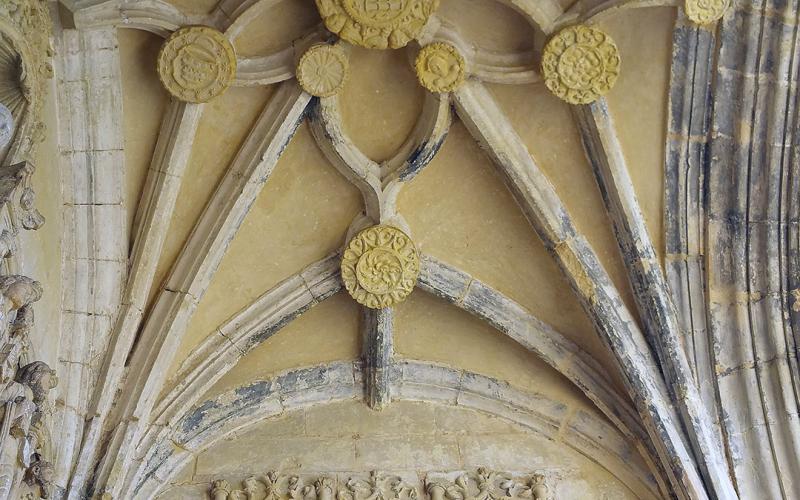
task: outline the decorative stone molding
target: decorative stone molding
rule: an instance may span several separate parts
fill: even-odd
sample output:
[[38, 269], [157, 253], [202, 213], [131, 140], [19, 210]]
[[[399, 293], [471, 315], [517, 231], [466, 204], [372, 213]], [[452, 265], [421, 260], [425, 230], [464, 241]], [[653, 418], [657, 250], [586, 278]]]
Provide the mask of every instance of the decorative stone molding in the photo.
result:
[[380, 309], [393, 306], [403, 301], [414, 289], [420, 269], [417, 251], [412, 239], [399, 229], [386, 225], [378, 225], [363, 230], [352, 239], [343, 253], [341, 268], [342, 279], [346, 289], [355, 300], [366, 307], [374, 309]]
[[[46, 220], [35, 207], [35, 194], [31, 185], [32, 176], [35, 170], [34, 166], [28, 160], [13, 165], [0, 167], [0, 205], [12, 202], [21, 224], [25, 229], [34, 230], [40, 228]], [[14, 202], [11, 197], [19, 191], [19, 196]]]
[[203, 26], [190, 26], [178, 30], [169, 37], [160, 50], [158, 58], [158, 71], [162, 84], [173, 96], [182, 101], [194, 103], [204, 103], [223, 93], [230, 85], [236, 73], [236, 58], [233, 46], [220, 32], [212, 28]]
[[47, 2], [43, 0], [4, 0], [0, 5], [0, 89], [0, 100], [11, 112], [17, 121], [24, 120], [17, 128], [23, 132], [17, 157], [23, 158], [32, 156], [36, 145], [44, 139], [44, 127], [41, 116], [46, 81], [54, 76], [51, 61], [53, 53], [51, 42], [52, 29]]
[[434, 11], [438, 8], [439, 0], [316, 0], [317, 7], [328, 29], [350, 43], [372, 49], [401, 48], [417, 37]]
[[588, 104], [609, 92], [614, 85], [619, 74], [621, 61], [617, 46], [607, 34], [596, 28], [582, 25], [567, 27], [551, 38], [544, 48], [542, 58], [542, 73], [549, 90], [558, 97], [571, 104]]
[[454, 91], [463, 83], [466, 71], [465, 59], [454, 46], [448, 43], [438, 42], [425, 46], [419, 53], [415, 62], [415, 68], [418, 79], [422, 86], [432, 92], [445, 93]]
[[349, 70], [349, 62], [343, 49], [335, 45], [317, 44], [307, 50], [301, 58], [298, 64], [296, 75], [299, 83], [306, 92], [317, 97], [330, 97], [338, 93], [345, 85]]
[[[15, 170], [21, 161], [32, 160], [39, 144], [43, 141], [45, 128], [42, 119], [43, 105], [47, 82], [53, 76], [51, 39], [52, 31], [48, 2], [41, 0], [7, 0], [0, 3], [0, 102], [3, 106], [0, 133], [0, 166], [7, 161], [18, 165], [1, 168]], [[17, 201], [8, 207], [12, 215], [13, 224], [18, 224], [27, 229], [38, 229], [44, 222], [44, 217], [33, 207], [34, 195], [29, 182], [34, 169], [31, 164], [26, 164], [21, 179], [22, 190]]]
[[730, 0], [686, 0], [684, 6], [687, 17], [693, 22], [699, 24], [711, 24], [721, 19], [730, 7]]
[[517, 475], [480, 468], [473, 472], [429, 472], [423, 481], [374, 471], [368, 473], [343, 475], [334, 473], [318, 476], [281, 474], [272, 470], [260, 478], [252, 476], [243, 480], [240, 488], [234, 488], [226, 479], [213, 481], [209, 496], [214, 500], [277, 500], [287, 498], [294, 500], [365, 500], [377, 499], [388, 500], [411, 500], [425, 498], [432, 500], [509, 500], [513, 499], [550, 500], [550, 491], [545, 474], [533, 473], [525, 475]]

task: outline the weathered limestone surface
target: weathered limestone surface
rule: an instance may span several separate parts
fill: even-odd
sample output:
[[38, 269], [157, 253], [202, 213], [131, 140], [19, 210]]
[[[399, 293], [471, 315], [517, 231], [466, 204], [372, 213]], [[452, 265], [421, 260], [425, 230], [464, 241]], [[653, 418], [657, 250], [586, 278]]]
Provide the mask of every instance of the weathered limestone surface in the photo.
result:
[[[800, 307], [797, 105], [799, 3], [795, 0], [585, 0], [512, 0], [460, 3], [443, 15], [432, 0], [294, 2], [274, 0], [65, 0], [60, 6], [39, 0], [0, 2], [0, 98], [18, 127], [0, 165], [0, 250], [3, 270], [14, 271], [32, 240], [17, 233], [42, 226], [32, 188], [34, 154], [45, 126], [55, 129], [62, 213], [51, 229], [61, 237], [60, 276], [43, 276], [43, 285], [12, 271], [0, 277], [0, 498], [216, 498], [285, 498], [312, 500], [503, 498], [640, 498], [731, 499], [800, 497], [797, 335]], [[646, 50], [619, 51], [610, 40], [630, 33], [598, 31], [597, 22], [631, 8], [678, 7], [668, 91], [665, 170], [665, 269], [644, 221], [663, 215], [641, 206], [631, 174], [637, 169], [616, 125], [636, 114], [611, 115], [601, 94], [620, 102], [613, 81], [626, 71], [625, 57], [647, 57]], [[509, 258], [515, 239], [495, 237], [485, 277], [466, 272], [455, 244], [440, 261], [427, 255], [414, 218], [453, 223], [452, 211], [476, 211], [468, 202], [446, 213], [425, 204], [401, 207], [397, 199], [413, 183], [453, 160], [442, 153], [455, 119], [459, 146], [472, 139], [505, 180], [519, 223], [514, 230], [541, 240], [539, 259]], [[207, 291], [222, 273], [221, 263], [277, 167], [292, 181], [265, 194], [295, 209], [268, 248], [288, 253], [311, 244], [295, 223], [319, 218], [307, 200], [331, 207], [342, 200], [311, 187], [296, 165], [314, 159], [342, 175], [340, 182], [363, 197], [363, 213], [340, 211], [317, 255], [287, 264], [251, 241], [260, 265], [235, 276], [237, 280], [271, 267], [268, 284], [235, 299]], [[398, 356], [393, 340], [415, 335], [414, 325], [394, 321], [409, 294], [426, 292], [446, 301], [440, 305], [486, 327], [498, 347], [472, 368]], [[143, 86], [159, 84], [155, 57], [163, 38], [195, 24], [225, 49], [225, 65], [214, 64], [215, 49], [201, 36], [160, 55], [161, 78], [173, 95], [151, 144], [125, 135], [121, 65], [135, 65]], [[541, 289], [570, 289], [583, 308], [584, 336], [541, 320], [516, 286], [493, 270], [542, 265], [556, 265]], [[555, 181], [539, 159], [559, 155], [582, 136], [589, 182], [597, 181], [596, 209], [612, 227], [605, 245], [590, 239], [566, 199], [587, 194]], [[363, 306], [351, 351], [338, 351], [304, 329], [283, 330], [303, 314], [348, 300], [345, 290]], [[547, 89], [579, 108], [540, 94], [536, 102], [563, 118], [543, 127], [564, 128], [564, 143], [553, 147], [525, 140], [524, 134], [494, 93], [519, 92], [516, 102]], [[60, 289], [60, 331], [34, 335], [33, 306], [48, 289]], [[147, 30], [136, 58], [121, 58], [116, 29]], [[508, 352], [536, 367], [495, 378], [489, 375]], [[231, 151], [218, 167], [193, 168], [210, 143]], [[43, 96], [49, 76], [56, 76], [57, 117], [46, 118]], [[32, 337], [58, 355], [57, 373], [38, 360]], [[262, 374], [227, 378], [244, 359], [265, 365]], [[269, 352], [311, 352], [302, 362], [278, 362]], [[464, 179], [457, 174], [440, 181], [441, 198]], [[368, 246], [356, 236], [376, 225], [381, 236]], [[208, 297], [226, 304], [214, 314], [200, 315]], [[496, 203], [475, 216], [494, 224]], [[290, 140], [300, 152], [281, 163]], [[149, 165], [125, 165], [132, 158], [149, 158]], [[242, 114], [240, 132], [225, 130]], [[131, 116], [150, 116], [145, 102]], [[487, 243], [476, 233], [464, 245]], [[47, 396], [58, 386], [55, 405]]]
[[709, 411], [720, 427], [734, 481], [740, 497], [792, 498], [798, 495], [798, 433], [796, 380], [798, 375], [795, 334], [796, 242], [797, 213], [796, 179], [797, 59], [797, 2], [740, 2], [724, 19], [718, 35], [680, 20], [676, 27], [667, 162], [668, 274], [681, 315], [686, 352], [695, 359], [695, 375]]

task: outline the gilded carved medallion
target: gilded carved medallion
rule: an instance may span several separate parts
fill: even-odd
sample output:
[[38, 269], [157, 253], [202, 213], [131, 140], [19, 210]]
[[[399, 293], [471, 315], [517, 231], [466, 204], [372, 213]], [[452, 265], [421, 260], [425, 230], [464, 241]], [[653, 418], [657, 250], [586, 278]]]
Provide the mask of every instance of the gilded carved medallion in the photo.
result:
[[341, 47], [324, 44], [317, 44], [308, 49], [300, 59], [297, 70], [297, 78], [302, 88], [311, 95], [319, 97], [329, 97], [339, 92], [346, 82], [349, 67], [347, 57]]
[[234, 79], [236, 68], [236, 59], [234, 50], [230, 42], [218, 31], [212, 28], [201, 26], [192, 26], [178, 30], [170, 36], [161, 48], [158, 59], [158, 73], [164, 87], [174, 96], [180, 100], [195, 103], [207, 102], [225, 91]]
[[425, 46], [419, 53], [416, 59], [415, 68], [418, 79], [423, 86], [432, 92], [442, 93], [455, 91], [463, 82], [465, 77], [465, 61], [463, 57], [454, 46], [448, 43], [437, 42]]
[[339, 35], [343, 39], [353, 44], [372, 49], [401, 48], [417, 37], [438, 5], [439, 0], [316, 0], [316, 4], [328, 30]]
[[402, 231], [390, 226], [381, 225], [368, 228], [357, 234], [350, 242], [344, 252], [341, 265], [341, 274], [345, 287], [353, 298], [362, 305], [374, 309], [386, 308], [402, 302], [414, 289], [420, 268], [417, 252], [413, 240]]
[[571, 104], [589, 104], [611, 90], [619, 74], [621, 61], [616, 44], [607, 34], [593, 27], [579, 25], [566, 28], [554, 36], [544, 48], [542, 58], [542, 73], [547, 87], [558, 97]]
[[693, 22], [699, 24], [709, 24], [717, 21], [722, 18], [730, 5], [730, 0], [685, 0], [685, 11], [688, 18]]

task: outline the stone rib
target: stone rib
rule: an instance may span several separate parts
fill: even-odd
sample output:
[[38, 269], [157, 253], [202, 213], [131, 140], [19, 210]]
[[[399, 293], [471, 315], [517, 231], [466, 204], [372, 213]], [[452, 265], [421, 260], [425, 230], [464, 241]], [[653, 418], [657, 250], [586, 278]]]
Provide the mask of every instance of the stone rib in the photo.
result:
[[[146, 431], [136, 447], [137, 457], [146, 455], [149, 449], [168, 439], [172, 428], [203, 395], [247, 354], [308, 310], [340, 291], [342, 286], [339, 274], [340, 257], [337, 253], [313, 264], [275, 286], [218, 328], [216, 334], [210, 335], [198, 346], [190, 354], [167, 385], [172, 388], [156, 405]], [[144, 464], [139, 462], [136, 474], [131, 474], [136, 482]]]
[[159, 293], [132, 355], [125, 400], [120, 401], [121, 420], [115, 429], [110, 447], [101, 465], [95, 486], [96, 492], [108, 492], [117, 497], [122, 488], [123, 474], [131, 460], [133, 447], [141, 433], [140, 425], [147, 421], [184, 331], [231, 241], [303, 118], [310, 99], [293, 80], [283, 84], [262, 113], [205, 209], [171, 270], [165, 285]]
[[673, 488], [682, 496], [693, 498], [706, 498], [705, 488], [693, 456], [686, 442], [657, 365], [643, 335], [590, 246], [576, 231], [570, 218], [552, 186], [533, 161], [525, 146], [487, 90], [478, 82], [468, 82], [456, 94], [456, 106], [459, 117], [504, 175], [508, 186], [531, 224], [559, 265], [595, 326], [598, 333], [616, 358], [629, 390], [653, 443], [659, 451], [660, 459], [670, 476]]
[[590, 105], [573, 107], [573, 112], [580, 131], [587, 157], [592, 167], [612, 223], [644, 327], [648, 342], [653, 347], [673, 398], [673, 403], [678, 409], [693, 446], [702, 472], [715, 497], [721, 499], [737, 498], [725, 459], [721, 442], [708, 413], [702, 402], [679, 336], [680, 329], [677, 312], [672, 301], [635, 194], [623, 153], [606, 101], [602, 98]]
[[[542, 395], [525, 392], [489, 377], [421, 361], [405, 360], [398, 362], [391, 371], [391, 390], [401, 400], [420, 401], [470, 409], [496, 415], [559, 440], [613, 473], [639, 497], [656, 497], [655, 485], [643, 468], [629, 458], [632, 452], [623, 436], [595, 415], [583, 412], [572, 414], [561, 404]], [[358, 399], [361, 395], [362, 373], [358, 362], [335, 362], [329, 364], [283, 372], [270, 379], [250, 383], [192, 408], [168, 442], [162, 443], [147, 457], [148, 468], [136, 485], [128, 491], [129, 496], [151, 497], [194, 455], [227, 435], [269, 418], [311, 406]], [[601, 440], [594, 438], [598, 428], [605, 438]]]
[[375, 410], [382, 410], [391, 402], [390, 387], [390, 371], [393, 361], [393, 344], [394, 312], [393, 308], [373, 309], [362, 307], [362, 327], [364, 349], [362, 361], [363, 363], [365, 398], [369, 407]]

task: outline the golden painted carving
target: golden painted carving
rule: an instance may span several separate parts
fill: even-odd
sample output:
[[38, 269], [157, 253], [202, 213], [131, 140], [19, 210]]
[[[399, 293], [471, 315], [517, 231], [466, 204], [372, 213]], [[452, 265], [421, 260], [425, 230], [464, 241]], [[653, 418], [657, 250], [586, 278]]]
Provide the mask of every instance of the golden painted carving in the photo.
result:
[[419, 272], [419, 260], [415, 246], [410, 237], [400, 230], [390, 226], [381, 225], [368, 228], [362, 231], [351, 240], [343, 255], [341, 266], [341, 275], [346, 288], [355, 300], [366, 307], [377, 309], [389, 307], [400, 303], [413, 291]]
[[715, 22], [722, 18], [730, 5], [730, 0], [685, 0], [685, 12], [690, 20], [698, 24], [710, 24]]
[[342, 89], [348, 76], [349, 65], [346, 54], [340, 47], [323, 44], [316, 44], [306, 51], [299, 62], [297, 70], [297, 78], [302, 88], [311, 95], [319, 97], [329, 97], [334, 95]]
[[542, 59], [542, 73], [547, 87], [558, 97], [571, 104], [589, 104], [610, 91], [617, 79], [620, 69], [620, 56], [616, 45], [608, 35], [596, 28], [580, 25], [566, 28], [553, 37], [544, 48]]
[[220, 32], [212, 28], [201, 26], [192, 26], [178, 30], [170, 36], [161, 48], [158, 59], [158, 74], [165, 88], [174, 96], [180, 100], [195, 103], [207, 102], [225, 91], [234, 79], [236, 68], [236, 58], [232, 45]]
[[416, 59], [415, 68], [418, 79], [423, 86], [432, 92], [443, 93], [455, 91], [463, 82], [465, 77], [465, 61], [463, 57], [454, 46], [448, 43], [437, 42], [425, 46], [419, 53]]
[[316, 0], [317, 7], [328, 29], [350, 43], [364, 47], [376, 49], [399, 48], [404, 46], [418, 35], [438, 6], [439, 0]]

